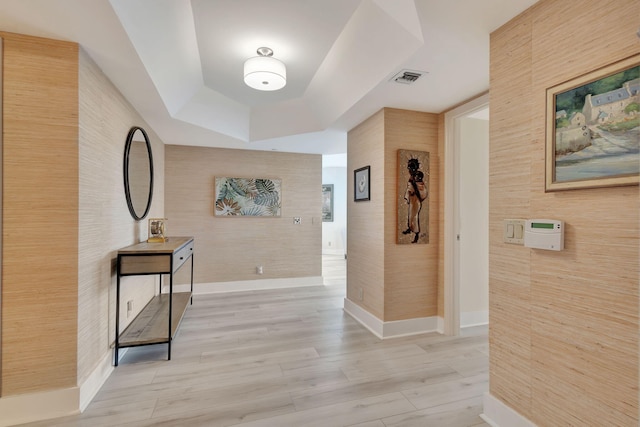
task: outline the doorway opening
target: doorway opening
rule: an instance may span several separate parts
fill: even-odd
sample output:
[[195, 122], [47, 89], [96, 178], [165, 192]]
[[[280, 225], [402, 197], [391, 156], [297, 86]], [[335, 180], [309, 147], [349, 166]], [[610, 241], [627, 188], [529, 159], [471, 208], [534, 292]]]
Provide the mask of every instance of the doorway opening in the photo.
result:
[[346, 264], [347, 244], [346, 240], [347, 212], [347, 154], [322, 155], [323, 214], [322, 231], [322, 251], [323, 267], [322, 274], [325, 284], [336, 284], [343, 283], [346, 293]]
[[488, 119], [489, 97], [487, 93], [445, 114], [445, 175], [444, 240], [444, 334], [449, 335], [459, 335], [461, 327], [488, 324], [488, 154], [489, 150], [488, 135]]

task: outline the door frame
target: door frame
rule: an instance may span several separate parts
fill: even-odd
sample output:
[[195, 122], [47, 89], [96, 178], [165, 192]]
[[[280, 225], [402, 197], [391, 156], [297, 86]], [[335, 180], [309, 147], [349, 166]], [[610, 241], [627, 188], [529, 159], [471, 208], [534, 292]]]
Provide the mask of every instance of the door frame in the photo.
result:
[[460, 314], [459, 299], [460, 293], [459, 270], [460, 266], [459, 247], [460, 219], [459, 196], [459, 184], [460, 168], [459, 164], [460, 142], [459, 120], [488, 107], [489, 103], [489, 92], [478, 97], [445, 113], [445, 126], [444, 149], [445, 153], [444, 176], [445, 183], [444, 190], [444, 307], [444, 324], [443, 331], [445, 335], [455, 336], [460, 334]]

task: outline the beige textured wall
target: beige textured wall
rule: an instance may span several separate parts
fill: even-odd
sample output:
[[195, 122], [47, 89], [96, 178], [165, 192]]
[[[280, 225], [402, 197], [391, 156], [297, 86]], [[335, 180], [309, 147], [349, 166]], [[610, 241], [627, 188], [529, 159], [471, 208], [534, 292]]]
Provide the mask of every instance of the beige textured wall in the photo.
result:
[[[637, 0], [582, 1], [544, 0], [491, 34], [490, 205], [490, 393], [540, 426], [577, 425], [638, 426], [638, 302], [640, 239], [640, 194], [637, 186], [544, 193], [545, 119], [545, 89], [638, 52], [640, 44], [636, 35], [640, 5]], [[511, 218], [552, 217], [566, 221], [565, 250], [561, 252], [538, 251], [502, 243], [502, 219]]]
[[3, 74], [3, 204], [2, 303], [2, 396], [76, 386], [76, 366], [78, 247], [78, 111], [78, 48], [77, 44], [0, 33], [4, 41]]
[[[115, 323], [115, 251], [119, 248], [146, 239], [146, 221], [137, 224], [129, 214], [124, 196], [122, 168], [125, 139], [130, 126], [139, 125], [147, 128], [153, 145], [156, 176], [152, 215], [162, 216], [164, 207], [164, 145], [89, 58], [76, 44], [3, 33], [5, 57], [4, 70], [4, 138], [3, 225], [2, 396], [71, 387], [82, 384], [101, 360], [110, 355]], [[134, 313], [143, 307], [155, 290], [153, 278], [126, 278], [123, 284], [136, 282], [136, 286], [123, 286], [123, 300], [134, 300]], [[129, 323], [125, 312], [122, 319], [124, 324]]]
[[[384, 321], [390, 321], [432, 316], [437, 315], [439, 236], [439, 198], [440, 192], [439, 179], [440, 169], [438, 151], [438, 115], [412, 111], [384, 108], [348, 133], [348, 229], [347, 298]], [[410, 245], [397, 245], [397, 153], [399, 149], [430, 151], [429, 220], [430, 244]], [[353, 170], [371, 164], [371, 202], [353, 202]], [[360, 288], [363, 292], [363, 300], [359, 299]]]
[[[437, 293], [439, 242], [439, 213], [440, 195], [438, 181], [439, 172], [438, 155], [438, 116], [434, 114], [405, 110], [385, 108], [384, 113], [384, 247], [384, 321], [392, 321], [433, 316], [437, 315]], [[397, 152], [400, 149], [430, 152], [429, 203], [429, 244], [397, 244], [397, 215], [398, 167]], [[422, 210], [428, 208], [424, 201]]]
[[[115, 310], [116, 280], [115, 273], [116, 255], [119, 248], [147, 239], [149, 217], [162, 217], [164, 213], [164, 144], [85, 52], [81, 50], [79, 70], [79, 119], [80, 127], [79, 144], [80, 160], [79, 247], [80, 251], [78, 285], [78, 383], [82, 384], [100, 361], [111, 352], [110, 346], [115, 338]], [[123, 170], [124, 147], [128, 131], [133, 126], [139, 126], [145, 129], [150, 139], [154, 163], [154, 191], [151, 209], [147, 218], [137, 223], [129, 214], [124, 193]], [[155, 276], [123, 277], [121, 289], [121, 324], [124, 328], [144, 306], [157, 290]], [[127, 300], [133, 300], [134, 311], [127, 318], [126, 305]]]
[[[194, 261], [194, 283], [205, 283], [267, 279], [321, 276], [321, 234], [322, 230], [321, 213], [321, 191], [322, 157], [317, 155], [180, 146], [166, 146], [165, 173], [166, 182], [165, 207], [169, 235], [186, 235], [195, 237]], [[281, 217], [214, 217], [215, 176], [282, 178], [282, 204]], [[181, 270], [176, 279], [181, 282], [188, 280], [187, 268]], [[292, 217], [302, 217], [302, 224], [294, 226]], [[256, 274], [257, 265], [262, 265], [264, 273], [260, 275]]]
[[[347, 177], [347, 288], [346, 297], [380, 319], [384, 319], [384, 261], [385, 194], [384, 110], [381, 110], [348, 132]], [[354, 202], [354, 170], [370, 165], [370, 182], [371, 200]], [[391, 197], [392, 201], [395, 197], [395, 187]], [[362, 289], [362, 300], [358, 297]]]

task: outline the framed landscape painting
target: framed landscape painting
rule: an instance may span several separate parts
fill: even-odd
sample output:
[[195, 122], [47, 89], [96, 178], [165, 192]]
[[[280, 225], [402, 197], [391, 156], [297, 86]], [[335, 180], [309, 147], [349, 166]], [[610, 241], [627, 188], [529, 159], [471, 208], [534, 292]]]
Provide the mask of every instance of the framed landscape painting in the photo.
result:
[[640, 54], [628, 58], [553, 87], [547, 90], [546, 169], [545, 191], [551, 191], [638, 184], [640, 175]]
[[237, 217], [241, 216], [266, 217], [279, 217], [281, 214], [281, 179], [215, 177], [215, 216], [228, 216]]

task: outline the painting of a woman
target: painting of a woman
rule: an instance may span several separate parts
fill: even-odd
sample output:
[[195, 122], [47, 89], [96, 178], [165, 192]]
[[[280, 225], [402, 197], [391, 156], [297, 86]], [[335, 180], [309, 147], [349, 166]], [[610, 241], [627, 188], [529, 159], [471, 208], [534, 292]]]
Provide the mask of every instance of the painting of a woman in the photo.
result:
[[[402, 195], [398, 208], [398, 243], [428, 243], [428, 180], [429, 152], [413, 152], [400, 149], [398, 153], [399, 187], [398, 195]], [[402, 183], [406, 183], [403, 192], [400, 187]], [[423, 213], [423, 204], [427, 205]]]

